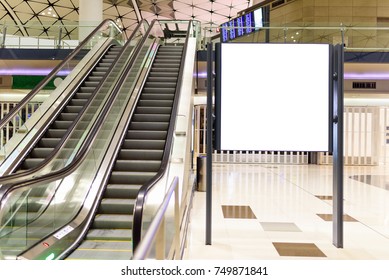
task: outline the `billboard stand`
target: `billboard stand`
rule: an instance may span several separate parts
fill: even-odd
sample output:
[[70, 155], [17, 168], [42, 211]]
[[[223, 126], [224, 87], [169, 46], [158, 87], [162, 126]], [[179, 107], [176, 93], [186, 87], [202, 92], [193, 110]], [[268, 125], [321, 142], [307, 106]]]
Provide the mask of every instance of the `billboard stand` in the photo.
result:
[[212, 158], [213, 146], [212, 144], [213, 116], [212, 112], [213, 108], [212, 96], [213, 94], [213, 79], [214, 81], [213, 72], [213, 44], [208, 42], [207, 47], [207, 109], [206, 116], [207, 114], [206, 133], [206, 146], [207, 144], [206, 153], [206, 245], [212, 245]]
[[333, 58], [333, 88], [332, 86], [333, 94], [333, 125], [332, 129], [333, 161], [333, 245], [338, 248], [343, 248], [343, 172], [343, 113], [344, 109], [343, 92], [343, 70], [344, 54], [343, 45], [337, 45], [334, 47]]
[[[304, 73], [310, 75], [303, 92], [300, 83], [295, 92], [293, 102], [304, 105], [308, 102], [312, 102], [317, 119], [309, 118], [309, 128], [294, 127], [295, 123], [301, 123], [300, 119], [306, 120], [305, 116], [296, 120], [290, 117], [300, 116], [296, 113], [296, 108], [289, 103], [280, 110], [294, 122], [290, 126], [296, 131], [303, 132], [306, 142], [288, 138], [288, 142], [280, 141], [275, 144], [270, 141], [258, 143], [266, 137], [258, 138], [256, 134], [252, 134], [253, 128], [261, 125], [269, 130], [261, 130], [262, 135], [271, 135], [280, 139], [284, 139], [283, 135], [277, 136], [278, 131], [271, 130], [275, 127], [279, 127], [277, 122], [270, 126], [268, 124], [269, 119], [280, 120], [277, 116], [273, 118], [274, 104], [280, 105], [276, 99], [270, 99], [280, 93], [288, 93], [282, 98], [290, 98], [290, 88], [265, 95], [267, 99], [261, 103], [261, 110], [257, 110], [256, 94], [251, 100], [251, 95], [242, 95], [246, 93], [250, 94], [258, 88], [257, 78], [247, 78], [247, 73], [253, 73], [248, 70], [250, 65], [242, 64], [248, 62], [252, 64], [258, 61], [258, 57], [263, 59], [256, 64], [262, 67], [254, 69], [257, 77], [266, 77], [264, 86], [261, 90], [267, 93], [272, 91], [273, 87], [265, 87], [267, 83], [273, 85], [277, 83], [278, 75], [274, 81], [272, 76], [268, 76], [268, 65], [274, 66], [271, 60], [271, 55], [264, 56], [269, 50], [282, 45], [273, 44], [271, 48], [266, 44], [256, 44], [261, 46], [260, 51], [251, 49], [252, 44], [224, 43], [216, 45], [215, 70], [215, 97], [216, 129], [215, 146], [217, 150], [246, 150], [315, 151], [327, 151], [332, 152], [333, 158], [333, 245], [338, 248], [343, 248], [343, 178], [344, 174], [343, 141], [343, 76], [344, 52], [343, 45], [329, 45], [326, 49], [321, 45], [314, 45], [315, 52], [311, 52], [309, 56], [305, 55], [304, 68], [292, 74], [289, 70], [284, 73], [290, 79], [294, 80], [293, 75], [297, 75], [295, 81]], [[213, 87], [212, 64], [212, 45], [208, 45], [208, 82], [207, 119], [212, 121], [212, 92]], [[212, 122], [208, 121], [207, 128], [207, 154], [209, 155], [207, 172], [212, 172]], [[211, 199], [211, 175], [207, 184], [207, 244], [210, 244], [210, 231]], [[255, 120], [255, 124], [249, 125], [234, 133], [240, 136], [239, 140], [230, 141], [234, 136], [228, 128], [230, 127], [237, 128], [239, 124], [247, 124], [247, 120]], [[284, 66], [296, 65], [294, 59], [301, 59], [301, 55], [294, 55], [289, 62], [279, 59], [283, 64], [276, 69], [288, 69]], [[322, 99], [312, 99], [312, 80], [314, 85], [320, 84], [321, 88], [316, 88]], [[231, 108], [246, 108], [244, 114], [231, 114]], [[222, 87], [223, 85], [223, 105], [226, 109], [224, 115], [221, 107]], [[316, 65], [318, 61], [322, 67], [315, 72], [311, 68]], [[310, 44], [301, 44], [300, 54]], [[289, 52], [278, 52], [277, 54], [287, 54], [284, 59], [291, 57]], [[226, 122], [229, 126], [222, 126], [222, 116]], [[227, 72], [226, 78], [222, 80], [222, 73]], [[313, 128], [317, 129], [320, 133], [312, 133]], [[243, 83], [235, 83], [235, 78]], [[240, 120], [238, 116], [243, 116], [245, 120]], [[236, 91], [240, 94], [237, 101]], [[296, 93], [301, 102], [297, 102]], [[236, 71], [236, 69], [243, 69], [246, 71]], [[294, 83], [290, 83], [284, 82], [286, 86]], [[320, 132], [326, 130], [325, 136]], [[297, 110], [309, 115], [303, 110]], [[259, 124], [259, 120], [266, 121]], [[282, 89], [282, 85], [276, 88]], [[328, 106], [324, 107], [324, 101]], [[320, 108], [320, 114], [316, 112]], [[255, 139], [255, 142], [247, 140]], [[321, 72], [324, 68], [325, 74]], [[223, 60], [223, 53], [226, 59]], [[246, 88], [242, 89], [244, 84]]]

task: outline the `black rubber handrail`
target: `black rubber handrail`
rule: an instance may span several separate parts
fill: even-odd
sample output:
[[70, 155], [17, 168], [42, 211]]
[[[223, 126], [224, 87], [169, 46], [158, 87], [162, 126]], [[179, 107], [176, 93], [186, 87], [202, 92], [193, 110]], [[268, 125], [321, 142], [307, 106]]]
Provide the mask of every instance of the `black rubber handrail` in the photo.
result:
[[189, 21], [188, 30], [187, 29], [186, 40], [184, 46], [180, 63], [180, 67], [175, 93], [175, 97], [171, 114], [164, 152], [160, 168], [157, 174], [147, 183], [140, 188], [136, 201], [134, 209], [133, 236], [133, 251], [135, 252], [136, 248], [141, 240], [141, 234], [143, 213], [143, 209], [146, 197], [148, 193], [152, 188], [162, 177], [165, 173], [167, 169], [170, 157], [172, 142], [175, 126], [177, 111], [178, 107], [179, 95], [181, 88], [184, 67], [187, 48], [190, 31], [192, 27], [192, 21]]
[[[27, 95], [0, 120], [0, 129], [2, 129], [23, 107], [27, 105], [30, 100], [39, 92], [43, 89], [46, 84], [53, 79], [58, 72], [74, 57], [80, 52], [87, 43], [95, 34], [101, 27], [108, 23], [111, 23], [117, 26], [113, 20], [106, 19], [95, 28], [93, 32], [86, 37], [69, 55], [48, 74], [31, 92]], [[121, 28], [117, 27], [119, 31]]]
[[[99, 83], [99, 84], [92, 94], [88, 101], [80, 112], [77, 117], [73, 122], [54, 150], [40, 163], [35, 167], [22, 172], [7, 175], [0, 177], [0, 184], [15, 184], [19, 181], [27, 179], [23, 177], [30, 176], [37, 172], [42, 168], [49, 164], [51, 161], [61, 149], [68, 139], [74, 128], [78, 123], [94, 98], [104, 84], [105, 83]], [[121, 57], [127, 46], [124, 46], [123, 48], [102, 79], [102, 80], [106, 80], [109, 75], [110, 75], [111, 71]], [[148, 21], [142, 20], [137, 26], [128, 39], [127, 44], [129, 44], [133, 38], [144, 24]], [[6, 191], [0, 188], [0, 200], [1, 202], [2, 194]], [[78, 89], [78, 86], [74, 87]]]

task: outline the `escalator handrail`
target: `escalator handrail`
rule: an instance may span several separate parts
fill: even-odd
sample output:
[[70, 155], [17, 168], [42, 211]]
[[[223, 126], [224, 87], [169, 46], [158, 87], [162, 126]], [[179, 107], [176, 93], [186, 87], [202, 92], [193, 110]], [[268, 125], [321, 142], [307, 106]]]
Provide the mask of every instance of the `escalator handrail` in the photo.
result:
[[[134, 54], [127, 65], [127, 67], [116, 84], [109, 99], [103, 109], [91, 130], [82, 145], [79, 152], [71, 163], [63, 168], [45, 175], [24, 181], [18, 182], [17, 184], [9, 185], [0, 197], [0, 212], [2, 208], [2, 204], [7, 197], [9, 193], [10, 193], [24, 187], [45, 183], [49, 183], [63, 178], [69, 175], [73, 172], [82, 164], [90, 149], [91, 145], [98, 133], [105, 120], [108, 116], [107, 112], [108, 113], [112, 105], [115, 100], [117, 93], [119, 92], [120, 86], [123, 82], [129, 70], [132, 66], [142, 47], [147, 37], [146, 34], [141, 42], [134, 51]], [[143, 21], [148, 22], [145, 20], [141, 20]], [[153, 25], [151, 23], [150, 27]], [[55, 197], [53, 195], [52, 199]]]
[[95, 28], [94, 31], [89, 34], [72, 52], [47, 75], [32, 91], [28, 94], [14, 107], [0, 120], [0, 130], [15, 117], [20, 110], [27, 105], [29, 101], [37, 95], [44, 87], [48, 82], [52, 80], [55, 76], [62, 68], [66, 66], [67, 63], [81, 51], [93, 36], [97, 33], [100, 28], [106, 24], [110, 23], [114, 25], [119, 31], [120, 29], [114, 21], [110, 19], [106, 19]]
[[161, 166], [157, 174], [147, 183], [140, 188], [136, 201], [134, 209], [133, 220], [133, 252], [136, 249], [141, 239], [141, 235], [143, 212], [143, 207], [148, 193], [153, 187], [162, 177], [165, 173], [167, 169], [170, 157], [172, 146], [172, 141], [175, 128], [176, 116], [178, 108], [179, 98], [179, 93], [181, 89], [182, 80], [185, 61], [188, 43], [190, 35], [191, 26], [193, 21], [189, 20], [188, 29], [186, 35], [186, 40], [184, 46], [180, 63], [180, 68], [175, 92], [175, 96], [169, 124], [165, 147], [161, 164]]
[[[0, 178], [0, 184], [5, 184], [0, 189], [0, 200], [1, 202], [2, 196], [7, 190], [2, 188], [7, 184], [17, 184], [17, 182], [22, 181], [24, 177], [32, 175], [40, 170], [50, 163], [51, 161], [61, 149], [66, 142], [71, 133], [82, 117], [84, 113], [88, 108], [94, 97], [99, 91], [103, 85], [101, 82], [94, 91], [88, 101], [85, 105], [71, 125], [67, 130], [65, 134], [52, 152], [41, 162], [35, 167], [22, 172], [20, 172], [2, 176]], [[106, 79], [117, 62], [121, 57], [127, 46], [124, 46], [123, 48], [102, 79], [102, 80], [106, 80]], [[127, 42], [128, 45], [139, 30], [143, 24], [147, 23], [147, 20], [142, 20], [137, 26], [130, 36]]]

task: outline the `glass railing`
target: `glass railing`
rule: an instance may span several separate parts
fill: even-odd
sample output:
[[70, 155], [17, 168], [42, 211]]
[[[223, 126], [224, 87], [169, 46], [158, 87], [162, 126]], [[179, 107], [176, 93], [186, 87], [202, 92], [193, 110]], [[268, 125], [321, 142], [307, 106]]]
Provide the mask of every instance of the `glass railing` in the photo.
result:
[[[16, 256], [49, 234], [70, 222], [84, 204], [85, 198], [93, 192], [92, 188], [100, 188], [99, 184], [94, 183], [95, 179], [101, 179], [99, 172], [102, 160], [111, 144], [111, 140], [117, 129], [119, 120], [123, 117], [123, 113], [130, 99], [133, 99], [133, 94], [128, 94], [134, 91], [140, 73], [148, 60], [146, 54], [154, 47], [151, 41], [142, 46], [137, 56], [131, 63], [132, 67], [117, 83], [120, 87], [115, 90], [116, 94], [112, 97], [108, 114], [100, 114], [99, 121], [100, 123], [98, 133], [87, 136], [91, 143], [85, 149], [81, 159], [76, 157], [74, 164], [65, 171], [66, 177], [62, 177], [61, 171], [56, 173], [62, 178], [49, 179], [45, 177], [32, 180], [33, 184], [26, 182], [14, 187], [1, 202], [0, 219], [1, 224], [0, 235], [0, 246], [3, 256], [11, 258]], [[111, 90], [111, 86], [116, 85], [116, 80], [106, 86]], [[12, 245], [16, 238], [19, 244]], [[10, 246], [14, 249], [9, 251]]]
[[[248, 27], [233, 27], [203, 28], [203, 34], [223, 34], [223, 31], [227, 31], [228, 37], [227, 42], [277, 43], [307, 43], [338, 44], [344, 44], [346, 51], [385, 51], [389, 50], [389, 26], [371, 26], [367, 24], [357, 24], [349, 25], [325, 23], [294, 23], [279, 25], [273, 23], [269, 26], [265, 26], [260, 28]], [[220, 36], [214, 36], [213, 39], [208, 36], [208, 41], [212, 40], [215, 42], [221, 40]]]
[[[34, 113], [38, 111], [43, 115], [57, 100], [48, 99], [51, 101], [44, 102], [39, 106], [34, 106], [34, 112], [26, 113], [26, 108], [34, 97], [45, 92], [45, 88], [56, 76], [68, 76], [79, 63], [84, 56], [86, 56], [91, 49], [105, 41], [109, 38], [116, 41], [120, 44], [124, 43], [122, 32], [113, 21], [106, 20], [78, 46], [75, 50], [71, 52], [67, 58], [51, 71], [51, 73], [42, 81], [12, 109], [0, 121], [0, 146], [2, 158], [6, 158], [9, 155], [13, 148], [6, 148], [7, 143], [16, 136], [20, 137], [34, 128], [35, 122], [27, 122]], [[65, 79], [57, 89], [61, 89], [65, 90], [67, 83], [70, 83], [70, 76], [69, 79]], [[48, 102], [53, 102], [49, 104]]]
[[180, 224], [179, 189], [179, 180], [176, 176], [171, 183], [163, 200], [152, 219], [148, 224], [147, 229], [141, 241], [134, 252], [133, 260], [158, 259], [158, 260], [173, 259], [179, 259], [180, 229]]
[[[47, 48], [51, 49], [55, 48], [68, 49], [75, 49], [80, 43], [79, 37], [80, 31], [84, 31], [88, 32], [87, 35], [94, 31], [94, 30], [100, 23], [95, 23], [81, 24], [74, 22], [61, 20], [59, 24], [49, 22], [29, 21], [24, 24], [19, 24], [17, 25], [13, 22], [4, 22], [0, 23], [0, 47], [5, 48], [19, 49], [23, 48], [38, 49], [43, 49]], [[103, 36], [111, 36], [109, 32], [102, 31], [105, 35]], [[121, 29], [121, 27], [116, 24], [114, 25]]]

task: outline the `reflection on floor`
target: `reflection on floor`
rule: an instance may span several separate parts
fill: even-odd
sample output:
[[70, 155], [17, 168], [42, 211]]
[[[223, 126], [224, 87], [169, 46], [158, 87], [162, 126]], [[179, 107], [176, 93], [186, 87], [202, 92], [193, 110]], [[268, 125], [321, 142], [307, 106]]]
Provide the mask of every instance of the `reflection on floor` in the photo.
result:
[[381, 175], [352, 175], [354, 176], [350, 176], [350, 178], [361, 182], [375, 186], [381, 188], [388, 190], [389, 190], [389, 176]]
[[332, 259], [354, 260], [359, 259], [389, 259], [389, 189], [385, 188], [389, 178], [381, 174], [389, 174], [389, 167], [344, 167], [344, 248], [337, 248], [333, 245], [332, 202], [332, 166], [301, 165], [213, 164], [212, 223], [212, 245], [205, 245], [205, 204], [206, 192], [195, 193], [186, 249], [183, 259]]

